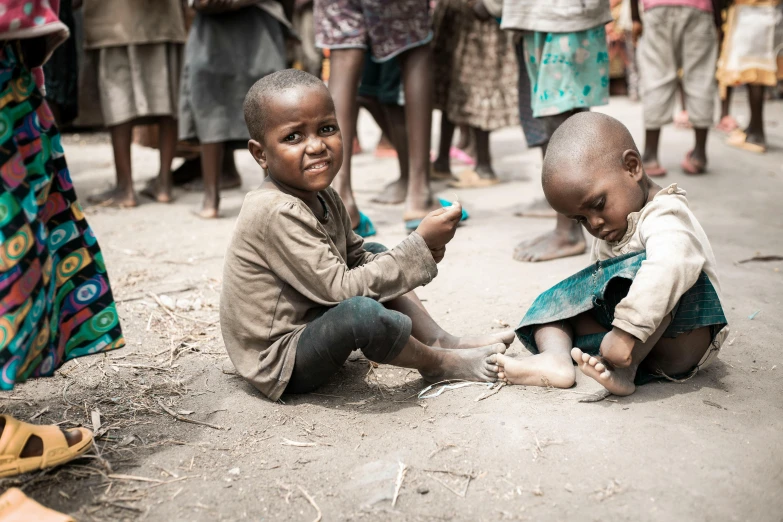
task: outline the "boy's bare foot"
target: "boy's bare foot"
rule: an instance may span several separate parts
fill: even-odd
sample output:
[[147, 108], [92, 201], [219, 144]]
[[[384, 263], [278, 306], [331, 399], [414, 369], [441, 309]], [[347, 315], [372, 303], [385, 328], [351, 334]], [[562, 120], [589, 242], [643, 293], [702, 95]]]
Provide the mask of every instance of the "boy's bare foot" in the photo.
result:
[[529, 217], [552, 218], [556, 217], [556, 212], [551, 207], [545, 198], [539, 198], [529, 204], [521, 205], [514, 208], [513, 215], [517, 217]]
[[375, 197], [371, 198], [373, 202], [383, 204], [399, 204], [405, 201], [407, 195], [408, 181], [401, 178], [389, 184], [379, 193]]
[[159, 178], [155, 178], [148, 181], [145, 186], [140, 192], [141, 195], [160, 203], [171, 203], [173, 199], [170, 187], [167, 189], [160, 188]]
[[435, 340], [431, 345], [435, 347], [454, 349], [465, 349], [481, 347], [498, 343], [502, 343], [507, 346], [511, 345], [515, 338], [515, 334], [513, 330], [509, 330], [501, 332], [483, 335], [459, 337], [452, 336]]
[[599, 357], [595, 357], [583, 352], [578, 348], [573, 348], [571, 352], [571, 356], [584, 374], [593, 379], [606, 388], [610, 393], [620, 396], [626, 396], [634, 393], [635, 389], [634, 379], [636, 371], [629, 368], [609, 370]]
[[559, 388], [570, 388], [575, 383], [575, 371], [570, 357], [563, 353], [544, 352], [536, 355], [516, 359], [503, 355], [496, 355], [496, 362], [499, 367], [498, 378], [511, 384], [515, 384], [531, 386], [551, 386]]
[[99, 206], [115, 207], [120, 208], [130, 208], [138, 206], [138, 200], [135, 193], [132, 189], [129, 191], [115, 187], [105, 191], [87, 196], [87, 201], [91, 204]]
[[666, 175], [667, 173], [666, 169], [662, 167], [658, 161], [654, 160], [655, 161], [644, 162], [643, 164], [644, 170], [647, 175], [651, 177], [658, 177]]
[[513, 258], [518, 261], [527, 262], [534, 262], [545, 261], [582, 254], [586, 251], [586, 242], [581, 234], [564, 233], [554, 230], [532, 239], [522, 242], [514, 249]]
[[495, 362], [495, 357], [499, 354], [503, 354], [506, 350], [506, 344], [499, 343], [489, 346], [460, 350], [455, 350], [432, 348], [441, 354], [440, 366], [429, 371], [421, 369], [420, 372], [425, 381], [436, 382], [447, 379], [456, 379], [485, 382], [496, 382], [499, 368]]
[[209, 208], [205, 207], [198, 211], [194, 210], [191, 212], [196, 216], [203, 219], [215, 219], [220, 217], [219, 212], [217, 208]]

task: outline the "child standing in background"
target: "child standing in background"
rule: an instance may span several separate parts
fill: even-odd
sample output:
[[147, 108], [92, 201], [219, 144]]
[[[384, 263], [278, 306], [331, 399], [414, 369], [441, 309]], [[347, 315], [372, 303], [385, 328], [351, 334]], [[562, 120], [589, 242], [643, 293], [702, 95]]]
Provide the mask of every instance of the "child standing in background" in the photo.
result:
[[442, 177], [451, 178], [450, 159], [451, 143], [456, 124], [471, 127], [476, 149], [476, 167], [458, 174], [459, 181], [451, 182], [450, 186], [461, 188], [486, 187], [499, 182], [491, 164], [489, 137], [491, 131], [516, 124], [518, 103], [516, 81], [518, 72], [512, 34], [501, 30], [498, 23], [487, 10], [473, 7], [484, 4], [463, 0], [441, 0], [436, 4], [433, 20], [434, 29], [433, 52], [435, 67], [434, 107], [442, 111], [439, 150], [432, 169]]
[[84, 0], [85, 72], [94, 76], [100, 93], [99, 101], [105, 125], [110, 129], [117, 179], [116, 188], [88, 197], [88, 201], [95, 204], [134, 208], [139, 203], [133, 186], [131, 164], [131, 145], [133, 128], [135, 124], [157, 122], [159, 127], [160, 168], [155, 196], [158, 202], [170, 202], [172, 186], [171, 165], [176, 150], [179, 82], [186, 35], [182, 2], [178, 0], [149, 0], [130, 2], [123, 0]]
[[[713, 122], [714, 102], [716, 93], [715, 70], [718, 48], [716, 27], [720, 27], [720, 0], [644, 0], [644, 33], [640, 42], [638, 54], [646, 134], [643, 158], [648, 176], [661, 176], [667, 174], [658, 157], [659, 141], [661, 128], [672, 120], [678, 83], [682, 84], [685, 107], [695, 135], [695, 145], [680, 164], [686, 174], [700, 174], [705, 172], [707, 163], [706, 146], [708, 131]], [[632, 17], [637, 30], [642, 29], [637, 0], [632, 0]], [[684, 73], [678, 81], [678, 69]]]

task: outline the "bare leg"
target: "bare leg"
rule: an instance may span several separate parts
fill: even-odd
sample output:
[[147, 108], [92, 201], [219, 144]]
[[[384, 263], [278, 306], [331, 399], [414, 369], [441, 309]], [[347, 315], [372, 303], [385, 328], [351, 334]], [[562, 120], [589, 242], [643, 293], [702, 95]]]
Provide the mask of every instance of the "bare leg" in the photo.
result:
[[690, 156], [691, 162], [697, 170], [702, 170], [706, 167], [707, 161], [706, 148], [706, 144], [708, 132], [708, 128], [694, 128], [695, 138], [695, 146]]
[[204, 182], [204, 195], [202, 208], [198, 215], [203, 218], [217, 218], [219, 214], [219, 202], [220, 196], [218, 183], [225, 152], [225, 143], [220, 142], [216, 143], [202, 143], [201, 150], [202, 175]]
[[360, 97], [358, 103], [369, 111], [380, 127], [384, 136], [388, 137], [397, 154], [400, 172], [400, 178], [385, 187], [372, 201], [384, 204], [396, 204], [404, 202], [407, 193], [409, 174], [409, 163], [407, 137], [405, 129], [405, 118], [404, 109], [398, 105], [382, 104], [376, 99]]
[[477, 128], [472, 128], [472, 131], [475, 138], [476, 150], [476, 164], [475, 171], [481, 178], [488, 179], [496, 179], [496, 175], [492, 167], [491, 162], [489, 139], [490, 134], [489, 131], [485, 131]]
[[475, 336], [457, 337], [443, 330], [431, 316], [414, 292], [410, 292], [385, 304], [386, 308], [400, 312], [411, 318], [413, 326], [411, 335], [423, 344], [434, 347], [443, 348], [459, 349], [480, 347], [498, 343], [508, 346], [514, 341], [514, 331], [509, 330], [492, 334]]
[[642, 157], [644, 168], [647, 170], [659, 169], [661, 166], [658, 157], [659, 142], [661, 129], [647, 129], [645, 136], [645, 149]]
[[110, 132], [114, 156], [117, 184], [115, 188], [95, 195], [88, 196], [88, 201], [93, 204], [122, 207], [134, 207], [139, 204], [133, 187], [131, 164], [131, 146], [133, 122], [127, 122], [109, 128]]
[[766, 142], [763, 123], [763, 117], [764, 95], [765, 88], [763, 85], [747, 84], [751, 117], [749, 124], [746, 130], [747, 142], [766, 147]]
[[[551, 207], [545, 198], [540, 198], [529, 204], [517, 206], [513, 212], [514, 215], [518, 217], [537, 217], [554, 218], [558, 215]], [[546, 154], [547, 142], [540, 145], [542, 153], [542, 159]], [[521, 243], [520, 246], [530, 242], [528, 241]]]
[[493, 382], [497, 380], [498, 367], [495, 362], [495, 358], [506, 351], [506, 346], [501, 343], [483, 347], [460, 350], [451, 350], [426, 346], [411, 336], [399, 355], [389, 362], [389, 364], [418, 370], [424, 379], [433, 382], [449, 379], [459, 379], [472, 381]]
[[150, 181], [147, 185], [141, 192], [141, 194], [154, 200], [161, 203], [168, 203], [172, 201], [173, 176], [171, 166], [175, 154], [177, 141], [177, 123], [175, 119], [171, 117], [163, 117], [158, 120], [159, 138], [160, 168], [158, 177]]
[[333, 49], [330, 54], [330, 71], [329, 89], [332, 95], [343, 140], [343, 164], [332, 184], [340, 196], [348, 211], [352, 228], [358, 226], [360, 218], [359, 210], [354, 197], [351, 184], [351, 163], [353, 152], [352, 147], [356, 133], [356, 122], [358, 86], [364, 62], [364, 49]]
[[405, 96], [405, 117], [408, 131], [409, 161], [410, 174], [408, 190], [405, 206], [405, 219], [413, 219], [425, 216], [429, 211], [439, 208], [440, 204], [433, 200], [430, 184], [430, 141], [432, 110], [432, 96], [433, 86], [431, 49], [429, 43], [410, 50], [400, 55], [403, 77], [403, 84]]
[[725, 98], [721, 100], [721, 107], [720, 120], [717, 126], [716, 125], [717, 130], [724, 132], [731, 132], [738, 128], [738, 125], [735, 119], [730, 115], [730, 109], [733, 87], [726, 87], [726, 94]]
[[544, 261], [583, 254], [587, 248], [581, 225], [561, 214], [556, 215], [556, 228], [533, 239], [521, 243], [515, 248], [513, 256], [515, 260], [526, 262], [535, 262]]
[[439, 172], [447, 173], [451, 174], [450, 163], [450, 150], [455, 130], [455, 126], [448, 119], [445, 114], [442, 113], [440, 125], [440, 138], [437, 157], [434, 163], [434, 169]]

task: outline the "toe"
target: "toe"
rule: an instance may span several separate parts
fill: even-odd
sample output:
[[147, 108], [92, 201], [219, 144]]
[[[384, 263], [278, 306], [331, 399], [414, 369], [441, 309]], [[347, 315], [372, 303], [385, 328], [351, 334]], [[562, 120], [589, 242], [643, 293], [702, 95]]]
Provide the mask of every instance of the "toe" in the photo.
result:
[[591, 357], [590, 355], [586, 353], [582, 353], [581, 358], [583, 363], [589, 363], [589, 361]]
[[606, 367], [603, 363], [599, 362], [595, 365], [595, 369], [600, 372], [603, 372], [605, 369], [606, 371]]
[[600, 377], [605, 380], [608, 380], [611, 376], [611, 372], [608, 370], [607, 370], [600, 374]]
[[589, 357], [588, 361], [587, 361], [589, 365], [595, 367], [597, 363], [598, 365], [599, 360], [597, 358], [590, 356], [592, 357]]
[[580, 363], [581, 361], [583, 352], [578, 348], [574, 347], [576, 348], [572, 348], [571, 353], [572, 358], [575, 362]]

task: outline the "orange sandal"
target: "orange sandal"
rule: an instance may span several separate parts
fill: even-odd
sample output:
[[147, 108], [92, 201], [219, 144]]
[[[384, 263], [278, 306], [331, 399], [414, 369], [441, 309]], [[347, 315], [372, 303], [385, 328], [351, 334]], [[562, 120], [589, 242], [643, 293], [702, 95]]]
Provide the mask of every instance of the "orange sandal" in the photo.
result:
[[0, 519], [3, 522], [28, 522], [32, 521], [41, 522], [76, 522], [74, 518], [45, 507], [25, 496], [23, 492], [17, 488], [9, 488], [0, 498]]
[[[82, 440], [73, 446], [69, 446], [64, 434], [59, 427], [51, 425], [34, 425], [19, 421], [9, 415], [1, 415], [6, 420], [0, 439], [0, 477], [9, 477], [32, 471], [40, 470], [61, 465], [82, 455], [89, 450], [93, 442], [92, 432], [85, 428], [74, 428], [82, 433]], [[43, 454], [39, 456], [20, 458], [23, 449], [32, 435], [41, 438], [43, 446]]]

